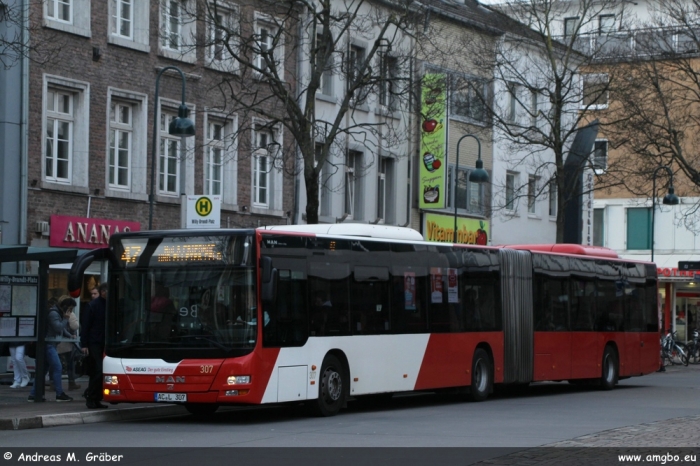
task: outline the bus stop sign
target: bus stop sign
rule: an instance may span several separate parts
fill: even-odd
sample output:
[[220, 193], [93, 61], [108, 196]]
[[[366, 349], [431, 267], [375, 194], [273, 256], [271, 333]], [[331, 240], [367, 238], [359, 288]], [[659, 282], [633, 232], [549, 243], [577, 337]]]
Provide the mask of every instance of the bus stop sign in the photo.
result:
[[679, 261], [678, 264], [678, 269], [684, 271], [700, 271], [700, 261]]

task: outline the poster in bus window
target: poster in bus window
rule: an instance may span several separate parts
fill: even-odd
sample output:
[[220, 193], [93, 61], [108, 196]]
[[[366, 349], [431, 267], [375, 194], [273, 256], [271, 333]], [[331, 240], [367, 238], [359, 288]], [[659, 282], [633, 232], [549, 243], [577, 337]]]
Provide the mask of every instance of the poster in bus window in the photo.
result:
[[451, 268], [447, 268], [448, 282], [448, 303], [458, 303], [458, 282], [457, 269]]
[[430, 271], [431, 279], [431, 303], [443, 303], [443, 282], [442, 269], [440, 268], [431, 267]]
[[415, 276], [415, 272], [404, 272], [404, 286], [405, 306], [405, 310], [409, 310], [416, 311], [415, 290], [416, 292]]

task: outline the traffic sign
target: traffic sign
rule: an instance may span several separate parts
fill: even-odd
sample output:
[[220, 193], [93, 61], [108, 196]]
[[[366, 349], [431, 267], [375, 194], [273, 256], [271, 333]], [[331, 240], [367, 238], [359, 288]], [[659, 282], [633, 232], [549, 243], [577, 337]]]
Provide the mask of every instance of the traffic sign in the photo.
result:
[[191, 196], [187, 195], [186, 228], [220, 228], [220, 220], [221, 196]]

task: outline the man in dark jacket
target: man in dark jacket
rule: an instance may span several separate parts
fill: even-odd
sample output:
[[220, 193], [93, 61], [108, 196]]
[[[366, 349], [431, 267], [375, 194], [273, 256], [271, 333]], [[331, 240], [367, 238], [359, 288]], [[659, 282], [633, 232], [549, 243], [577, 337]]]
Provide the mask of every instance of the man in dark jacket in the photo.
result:
[[107, 288], [107, 283], [102, 283], [96, 289], [99, 295], [88, 304], [86, 311], [84, 325], [81, 334], [81, 345], [83, 353], [94, 361], [94, 368], [90, 376], [88, 387], [85, 392], [86, 404], [89, 409], [103, 409], [109, 407], [100, 402], [103, 397], [102, 390], [103, 368], [103, 354], [105, 343], [106, 306]]

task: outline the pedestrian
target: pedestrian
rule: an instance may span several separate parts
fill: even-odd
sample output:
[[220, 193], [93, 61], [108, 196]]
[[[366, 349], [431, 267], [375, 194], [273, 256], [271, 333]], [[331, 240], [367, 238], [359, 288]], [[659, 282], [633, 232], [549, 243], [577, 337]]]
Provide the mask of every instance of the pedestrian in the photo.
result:
[[[62, 354], [65, 359], [66, 365], [66, 371], [69, 382], [68, 390], [77, 390], [81, 388], [75, 381], [75, 362], [73, 354], [74, 354], [75, 344], [73, 341], [62, 341], [57, 346], [57, 351], [60, 357]], [[78, 319], [75, 314], [73, 307], [69, 307], [64, 311], [63, 322], [67, 329], [72, 335], [71, 339], [75, 339], [79, 325]], [[70, 297], [66, 295], [60, 298], [59, 301], [63, 301], [65, 299]]]
[[14, 378], [13, 383], [10, 388], [26, 387], [30, 380], [28, 369], [24, 360], [25, 350], [25, 342], [10, 342], [9, 345], [10, 355], [13, 366]]
[[91, 290], [92, 296], [96, 296], [87, 306], [84, 324], [81, 334], [81, 349], [85, 356], [92, 358], [94, 369], [91, 373], [88, 386], [84, 394], [86, 401], [86, 406], [90, 409], [104, 409], [108, 407], [107, 405], [100, 403], [103, 398], [102, 387], [102, 382], [103, 374], [102, 369], [104, 348], [105, 344], [106, 302], [108, 288], [107, 283], [103, 283]]
[[[76, 301], [69, 297], [59, 301], [57, 305], [51, 307], [48, 316], [48, 325], [45, 342], [45, 360], [47, 365], [47, 369], [51, 376], [56, 394], [56, 402], [66, 402], [74, 400], [65, 393], [62, 387], [62, 366], [57, 351], [58, 339], [63, 337], [72, 338], [72, 336], [66, 328], [63, 317], [67, 308], [76, 306]], [[36, 388], [36, 383], [31, 389], [28, 401], [35, 402]]]

